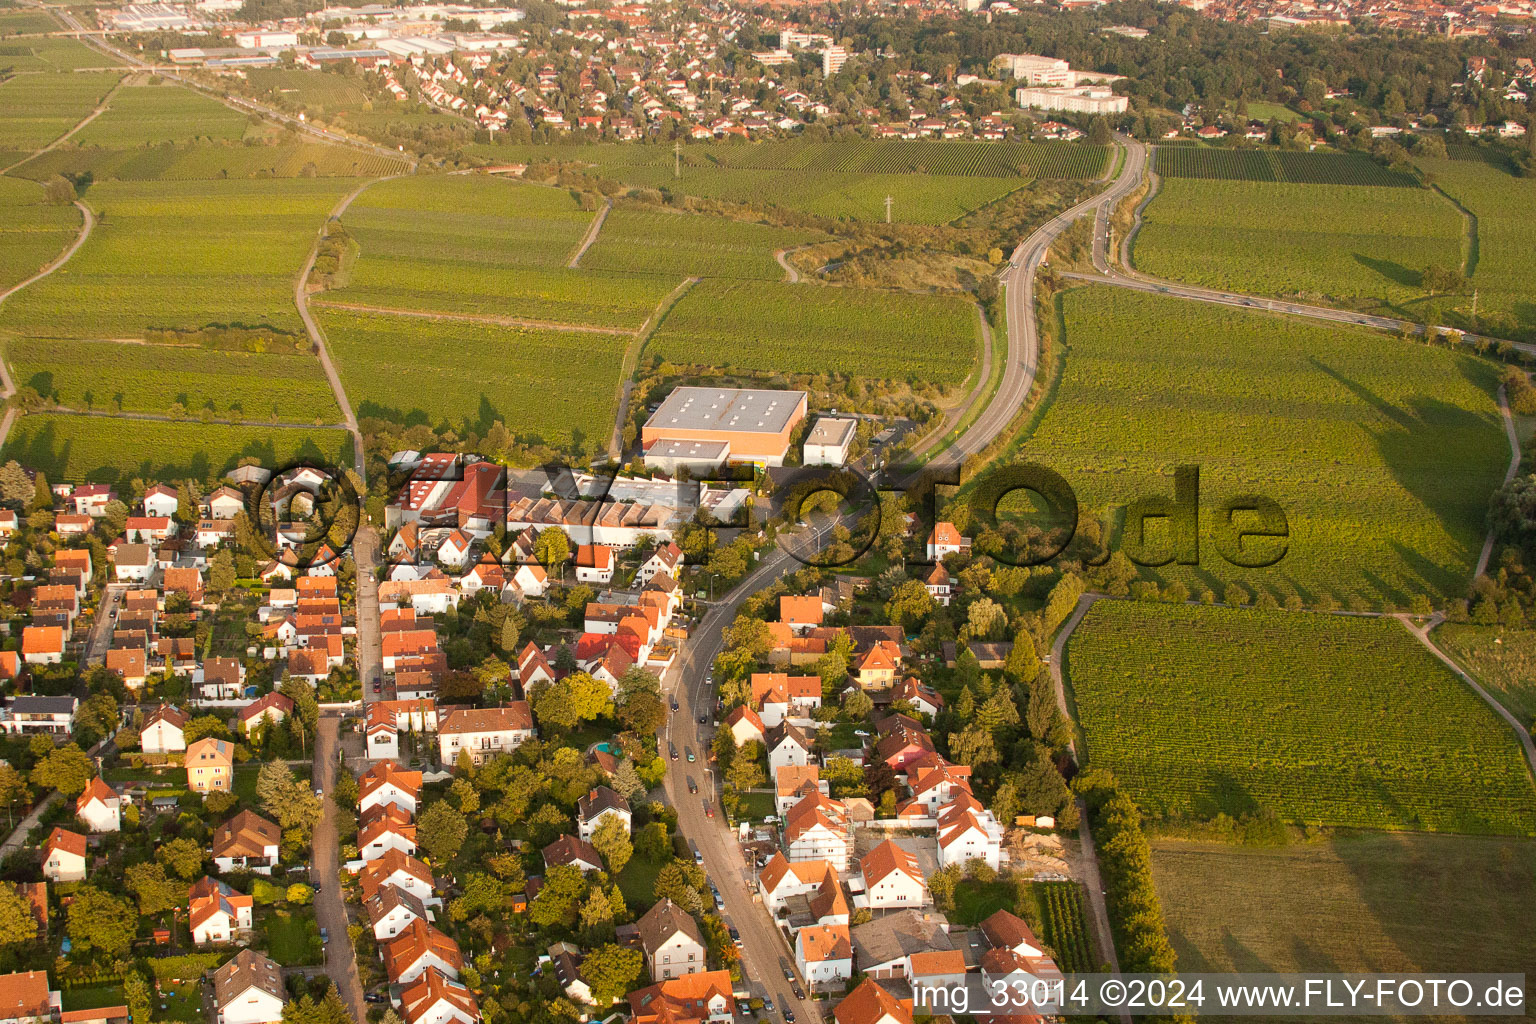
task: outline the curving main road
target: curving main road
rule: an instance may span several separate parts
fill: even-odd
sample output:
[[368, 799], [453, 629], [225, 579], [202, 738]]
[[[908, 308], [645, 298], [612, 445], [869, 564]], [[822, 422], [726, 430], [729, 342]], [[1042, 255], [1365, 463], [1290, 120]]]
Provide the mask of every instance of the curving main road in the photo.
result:
[[985, 449], [1008, 429], [1018, 411], [1024, 406], [1034, 383], [1039, 361], [1039, 338], [1035, 315], [1034, 277], [1053, 242], [1079, 218], [1091, 212], [1098, 221], [1141, 185], [1147, 149], [1126, 136], [1115, 137], [1124, 158], [1109, 187], [1046, 221], [1017, 246], [1000, 280], [1005, 290], [1008, 352], [1001, 384], [988, 406], [967, 430], [929, 464], [932, 469], [950, 468], [960, 465], [964, 459]]

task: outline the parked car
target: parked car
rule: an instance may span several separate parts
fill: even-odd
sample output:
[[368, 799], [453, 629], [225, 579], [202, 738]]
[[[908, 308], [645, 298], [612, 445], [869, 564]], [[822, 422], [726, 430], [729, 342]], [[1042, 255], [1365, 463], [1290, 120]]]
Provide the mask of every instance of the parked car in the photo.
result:
[[704, 808], [707, 818], [714, 818], [714, 808], [712, 804], [706, 800], [704, 803]]
[[669, 754], [671, 760], [677, 760], [679, 755], [677, 749], [674, 744], [669, 743]]
[[765, 997], [763, 1004], [764, 1011], [769, 1014], [775, 1013], [774, 1005], [771, 999]]
[[792, 986], [792, 992], [797, 999], [804, 999], [805, 997], [804, 993], [798, 983], [794, 983]]
[[686, 760], [690, 763], [695, 762], [696, 758], [695, 754], [691, 747], [687, 747], [686, 750]]
[[687, 783], [690, 794], [697, 794], [698, 790], [696, 781], [692, 777], [688, 777]]
[[794, 1024], [795, 1020], [795, 1016], [792, 1010], [786, 1007], [783, 1014], [786, 1024]]
[[780, 961], [781, 969], [786, 980], [793, 982], [795, 978], [794, 974], [787, 960], [781, 957]]

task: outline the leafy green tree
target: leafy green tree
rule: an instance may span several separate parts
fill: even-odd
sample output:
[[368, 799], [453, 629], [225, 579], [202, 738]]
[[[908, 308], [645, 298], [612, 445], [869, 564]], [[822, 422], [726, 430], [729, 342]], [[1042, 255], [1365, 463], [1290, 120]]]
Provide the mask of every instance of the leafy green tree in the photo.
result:
[[660, 693], [660, 683], [655, 674], [644, 669], [632, 668], [621, 677], [617, 705], [618, 718], [625, 727], [642, 736], [655, 734], [666, 721], [667, 710]]
[[296, 830], [306, 840], [322, 817], [323, 810], [320, 800], [306, 782], [299, 780], [288, 766], [280, 762], [266, 762], [258, 774], [256, 791], [261, 807], [274, 817], [283, 831]]
[[190, 744], [200, 739], [211, 737], [222, 739], [229, 739], [230, 735], [225, 721], [215, 715], [200, 715], [189, 720], [184, 729], [184, 736], [186, 743]]
[[886, 604], [885, 609], [889, 621], [909, 632], [932, 612], [935, 604], [934, 599], [923, 582], [913, 579], [909, 579], [899, 584]]
[[188, 892], [188, 885], [168, 878], [163, 863], [142, 861], [125, 868], [124, 874], [125, 888], [135, 896], [141, 917], [150, 917], [179, 907], [185, 904]]
[[208, 579], [209, 589], [215, 593], [221, 595], [226, 593], [234, 586], [236, 578], [236, 571], [233, 553], [227, 549], [219, 551], [210, 562]]
[[583, 960], [582, 972], [589, 985], [595, 1003], [599, 1006], [609, 1005], [632, 989], [640, 978], [643, 967], [643, 956], [639, 950], [620, 946], [610, 943], [590, 951]]
[[15, 459], [6, 462], [0, 469], [0, 502], [17, 509], [21, 508], [33, 494], [33, 483], [28, 477], [24, 469]]
[[80, 703], [76, 712], [76, 726], [83, 729], [96, 736], [106, 736], [116, 733], [118, 722], [118, 703], [109, 693], [98, 692], [92, 694]]
[[14, 823], [14, 809], [17, 804], [25, 802], [29, 792], [26, 777], [9, 764], [2, 764], [0, 768], [0, 805], [4, 805], [7, 811], [8, 825]]
[[180, 837], [161, 844], [156, 850], [155, 854], [157, 861], [169, 868], [182, 878], [189, 881], [195, 878], [202, 873], [205, 855], [202, 845], [189, 837]]
[[95, 774], [95, 765], [76, 743], [72, 743], [53, 749], [31, 769], [31, 784], [42, 789], [57, 789], [64, 797], [74, 797], [80, 794]]
[[610, 781], [610, 786], [627, 800], [632, 801], [645, 793], [645, 786], [631, 760], [625, 757], [616, 767]]
[[148, 1024], [151, 1020], [151, 991], [148, 983], [139, 971], [131, 969], [124, 974], [122, 983], [125, 1003], [133, 1020], [138, 1024]]
[[665, 823], [658, 821], [652, 821], [641, 827], [636, 833], [632, 841], [633, 853], [648, 862], [655, 863], [668, 856], [672, 848]]
[[549, 928], [558, 925], [571, 925], [575, 920], [578, 902], [585, 893], [587, 885], [581, 871], [573, 865], [555, 865], [546, 870], [544, 882], [528, 909], [529, 919], [538, 927]]
[[8, 946], [24, 942], [31, 943], [37, 939], [38, 925], [29, 899], [21, 894], [15, 885], [9, 882], [0, 882], [0, 946]]
[[417, 838], [422, 848], [438, 863], [449, 861], [457, 854], [468, 834], [468, 827], [464, 814], [452, 807], [447, 801], [439, 800], [429, 805], [417, 822]]
[[628, 829], [623, 821], [616, 816], [610, 815], [604, 818], [592, 835], [591, 844], [603, 858], [611, 875], [616, 876], [622, 871], [633, 855], [633, 848]]
[[98, 951], [111, 958], [123, 957], [128, 951], [136, 931], [138, 916], [134, 907], [126, 900], [112, 895], [92, 885], [86, 884], [77, 889], [68, 911], [68, 931], [76, 954]]
[[535, 540], [534, 551], [535, 558], [550, 574], [558, 579], [563, 573], [563, 565], [570, 557], [569, 539], [562, 529], [546, 529], [539, 532]]

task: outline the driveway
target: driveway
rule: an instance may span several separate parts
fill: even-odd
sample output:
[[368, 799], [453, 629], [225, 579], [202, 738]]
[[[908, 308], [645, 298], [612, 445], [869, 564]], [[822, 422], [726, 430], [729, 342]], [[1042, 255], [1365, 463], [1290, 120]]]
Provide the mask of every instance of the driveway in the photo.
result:
[[113, 583], [106, 586], [85, 645], [83, 663], [92, 666], [104, 663], [106, 653], [110, 645], [115, 612], [128, 588], [128, 584], [119, 584]]
[[314, 833], [311, 881], [319, 887], [315, 902], [317, 924], [328, 931], [328, 939], [325, 945], [325, 972], [331, 979], [356, 1020], [361, 1022], [366, 1020], [363, 992], [355, 962], [355, 953], [347, 930], [349, 922], [341, 891], [336, 807], [332, 798], [338, 763], [340, 717], [325, 714], [319, 721], [315, 752], [313, 781], [325, 794], [323, 818]]

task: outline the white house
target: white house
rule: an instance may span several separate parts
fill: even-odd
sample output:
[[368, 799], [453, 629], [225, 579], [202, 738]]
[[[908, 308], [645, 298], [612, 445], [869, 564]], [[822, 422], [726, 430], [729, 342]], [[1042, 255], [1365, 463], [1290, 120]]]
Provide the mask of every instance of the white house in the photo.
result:
[[145, 517], [168, 518], [175, 516], [179, 506], [179, 498], [177, 489], [161, 484], [156, 484], [147, 489], [142, 504]]
[[770, 775], [776, 777], [779, 768], [789, 766], [804, 766], [811, 763], [811, 750], [813, 743], [807, 735], [797, 727], [788, 723], [783, 723], [768, 730], [765, 740], [767, 750]]
[[186, 748], [184, 730], [189, 717], [177, 707], [162, 704], [145, 720], [140, 737], [141, 750], [147, 754], [162, 754], [184, 752]]
[[676, 579], [680, 573], [683, 562], [683, 552], [674, 542], [669, 542], [654, 549], [642, 563], [637, 571], [634, 582], [636, 586], [647, 586], [657, 574], [664, 574]]
[[361, 815], [357, 843], [360, 857], [366, 862], [379, 859], [392, 849], [411, 856], [417, 852], [416, 829], [412, 816], [393, 804], [374, 805]]
[[802, 976], [810, 986], [843, 982], [851, 977], [853, 964], [852, 945], [848, 925], [817, 924], [801, 928], [796, 934], [794, 943], [796, 964]]
[[479, 1024], [480, 1012], [474, 996], [466, 986], [436, 970], [429, 969], [413, 984], [405, 988], [400, 997], [401, 1016], [406, 1024]]
[[475, 709], [462, 708], [449, 712], [440, 719], [438, 729], [440, 760], [445, 764], [455, 764], [461, 751], [467, 751], [475, 764], [496, 754], [513, 750], [536, 735], [530, 704], [520, 700], [499, 707]]
[[213, 986], [217, 1015], [216, 1024], [274, 1024], [281, 1021], [287, 994], [279, 965], [260, 953], [245, 948], [215, 972]]
[[575, 561], [575, 574], [578, 582], [599, 585], [607, 585], [613, 580], [615, 561], [613, 550], [610, 546], [595, 544], [578, 545]]
[[577, 810], [578, 834], [583, 841], [590, 841], [593, 835], [605, 819], [611, 817], [621, 822], [626, 832], [630, 831], [632, 818], [630, 808], [625, 798], [607, 786], [600, 785], [589, 791], [589, 793], [578, 799]]
[[42, 873], [46, 879], [56, 882], [80, 881], [86, 877], [87, 838], [83, 835], [55, 827], [44, 844], [43, 850]]
[[371, 808], [393, 805], [412, 817], [416, 813], [418, 799], [422, 785], [422, 773], [418, 771], [407, 771], [394, 761], [386, 760], [373, 765], [359, 778], [359, 813], [367, 813]]
[[199, 945], [232, 942], [243, 932], [251, 930], [254, 900], [251, 896], [240, 894], [221, 881], [206, 876], [193, 886], [189, 894], [189, 918], [194, 944]]
[[652, 907], [636, 924], [647, 966], [653, 979], [658, 981], [703, 972], [707, 969], [705, 944], [697, 922], [667, 897]]
[[395, 886], [404, 889], [414, 895], [427, 907], [440, 906], [443, 899], [436, 893], [436, 883], [429, 868], [420, 860], [396, 850], [389, 850], [380, 858], [366, 863], [360, 872], [359, 881], [364, 901], [370, 899], [385, 886]]
[[803, 798], [788, 811], [784, 827], [784, 845], [788, 859], [793, 862], [821, 860], [829, 861], [839, 872], [847, 870], [853, 844], [846, 807], [840, 802], [818, 793]]
[[92, 779], [76, 800], [76, 816], [93, 832], [117, 832], [121, 830], [120, 796], [98, 776]]
[[406, 890], [391, 885], [383, 887], [364, 903], [364, 908], [368, 916], [375, 939], [382, 941], [403, 933], [413, 920], [425, 920], [427, 916], [426, 908], [419, 899]]
[[970, 549], [971, 542], [969, 538], [962, 537], [957, 528], [951, 523], [942, 521], [935, 524], [927, 539], [925, 548], [928, 561], [939, 561], [951, 554], [957, 554]]
[[118, 546], [113, 561], [114, 575], [117, 582], [147, 582], [152, 578], [157, 565], [154, 551], [150, 545], [141, 543], [125, 543]]
[[887, 839], [868, 852], [859, 862], [861, 892], [855, 892], [855, 906], [872, 909], [921, 907], [928, 902], [928, 891], [916, 856]]
[[456, 942], [421, 918], [416, 918], [409, 923], [401, 934], [386, 944], [382, 951], [387, 976], [392, 984], [408, 984], [418, 979], [429, 969], [440, 971], [449, 978], [457, 979], [463, 966], [462, 954]]
[[940, 813], [936, 829], [940, 867], [964, 865], [973, 860], [983, 861], [995, 870], [1001, 866], [1004, 830], [993, 814], [968, 793], [962, 793]]

